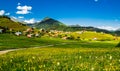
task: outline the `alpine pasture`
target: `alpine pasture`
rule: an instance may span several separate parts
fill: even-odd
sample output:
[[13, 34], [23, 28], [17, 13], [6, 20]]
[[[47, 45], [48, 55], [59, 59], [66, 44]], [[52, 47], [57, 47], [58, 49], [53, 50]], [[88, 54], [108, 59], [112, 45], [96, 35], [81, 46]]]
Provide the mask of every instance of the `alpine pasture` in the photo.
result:
[[[48, 34], [45, 35], [39, 38], [34, 37], [30, 38], [23, 36], [18, 36], [7, 34], [0, 34], [0, 50], [15, 49], [20, 49], [20, 50], [12, 51], [5, 54], [0, 55], [0, 71], [119, 71], [120, 69], [120, 48], [115, 46], [117, 45], [119, 41], [117, 40], [108, 40], [104, 41], [98, 40], [92, 40], [93, 36], [90, 40], [81, 39], [79, 40], [75, 38], [71, 40], [72, 39], [62, 39], [62, 35], [64, 38], [65, 36], [69, 37], [71, 35], [69, 34], [67, 35], [66, 36], [64, 32], [63, 34], [58, 35], [58, 37], [51, 37], [53, 36], [47, 37]], [[19, 48], [27, 48], [25, 49], [21, 49]], [[74, 32], [73, 34], [71, 34], [73, 37]], [[61, 35], [61, 39], [59, 36]], [[108, 37], [111, 38], [112, 36]], [[86, 38], [88, 36], [87, 34]], [[106, 35], [104, 36], [109, 36], [107, 35]], [[76, 36], [75, 34], [74, 36]], [[88, 39], [90, 39], [89, 37]], [[45, 47], [42, 47], [43, 46]], [[38, 48], [35, 48], [36, 47]]]

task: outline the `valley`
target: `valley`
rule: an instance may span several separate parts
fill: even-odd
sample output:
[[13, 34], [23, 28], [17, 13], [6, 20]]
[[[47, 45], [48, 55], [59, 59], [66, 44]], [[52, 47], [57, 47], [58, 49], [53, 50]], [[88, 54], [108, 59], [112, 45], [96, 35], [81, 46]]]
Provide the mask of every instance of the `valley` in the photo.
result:
[[69, 27], [63, 24], [58, 21], [48, 18], [41, 22], [45, 24], [37, 24], [38, 27], [32, 26], [28, 26], [19, 22], [12, 21], [11, 19], [5, 17], [1, 17], [3, 18], [0, 18], [0, 25], [2, 32], [1, 30], [0, 37], [0, 71], [40, 71], [38, 70], [45, 71], [50, 71], [54, 70], [63, 71], [71, 71], [75, 70], [75, 71], [79, 70], [83, 71], [97, 71], [95, 70], [104, 71], [115, 71], [120, 70], [120, 55], [119, 57], [120, 51], [120, 37], [114, 33], [111, 33], [110, 31], [98, 29], [93, 27], [77, 27], [73, 26]]

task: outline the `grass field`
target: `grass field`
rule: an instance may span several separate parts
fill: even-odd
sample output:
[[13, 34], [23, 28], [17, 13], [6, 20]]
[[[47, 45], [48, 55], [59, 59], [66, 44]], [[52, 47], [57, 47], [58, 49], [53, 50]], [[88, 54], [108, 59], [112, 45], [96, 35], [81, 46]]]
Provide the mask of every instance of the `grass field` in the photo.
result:
[[47, 45], [52, 44], [57, 44], [65, 42], [69, 42], [71, 41], [63, 40], [65, 41], [58, 39], [60, 38], [44, 38], [46, 37], [42, 38], [28, 38], [25, 36], [21, 36], [19, 37], [12, 34], [0, 34], [0, 50], [14, 49], [23, 48], [36, 47]]
[[6, 54], [0, 56], [0, 71], [40, 71], [38, 70], [43, 71], [78, 71], [80, 70], [85, 71], [119, 71], [120, 69], [120, 52], [120, 48], [115, 48], [116, 43], [110, 42], [69, 42], [69, 43], [62, 45], [55, 45], [51, 47], [39, 48], [31, 48], [23, 50], [16, 51], [10, 52]]
[[[1, 34], [0, 37], [0, 50], [13, 49], [24, 48], [28, 48], [28, 49], [19, 50], [10, 52], [6, 54], [0, 55], [0, 71], [119, 71], [120, 69], [120, 48], [114, 47], [117, 45], [118, 41], [82, 41], [68, 40], [64, 40], [57, 38], [50, 38], [46, 37], [42, 38], [28, 38], [24, 36], [17, 37], [17, 36], [10, 35], [6, 34]], [[41, 46], [45, 46], [47, 47], [41, 48], [29, 48], [31, 47], [39, 47]], [[52, 46], [46, 46], [47, 45], [54, 45]]]
[[19, 22], [15, 22], [7, 18], [0, 18], [0, 26], [2, 27], [6, 27], [15, 31], [23, 31], [27, 29], [28, 28], [30, 28], [28, 26], [24, 26], [20, 23]]

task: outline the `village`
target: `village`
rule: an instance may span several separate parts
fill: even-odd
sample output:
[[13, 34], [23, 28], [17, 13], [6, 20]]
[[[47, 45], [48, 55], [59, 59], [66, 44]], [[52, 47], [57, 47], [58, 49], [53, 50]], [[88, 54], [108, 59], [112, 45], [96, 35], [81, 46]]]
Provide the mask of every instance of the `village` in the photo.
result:
[[[107, 41], [115, 40], [119, 40], [120, 38], [116, 36], [113, 36], [109, 34], [106, 34], [102, 32], [98, 33], [95, 31], [94, 32], [92, 31], [93, 32], [82, 30], [84, 31], [69, 32], [62, 31], [52, 30], [48, 30], [50, 31], [43, 29], [39, 29], [39, 30], [35, 28], [28, 28], [24, 31], [15, 31], [12, 29], [11, 29], [0, 27], [0, 34], [4, 34], [5, 33], [10, 34], [14, 34], [16, 36], [20, 36], [18, 37], [23, 36], [25, 36], [29, 38], [36, 37], [36, 38], [47, 37], [60, 38], [64, 40], [83, 40], [96, 41], [100, 41], [109, 40]], [[86, 36], [87, 35], [89, 36]]]

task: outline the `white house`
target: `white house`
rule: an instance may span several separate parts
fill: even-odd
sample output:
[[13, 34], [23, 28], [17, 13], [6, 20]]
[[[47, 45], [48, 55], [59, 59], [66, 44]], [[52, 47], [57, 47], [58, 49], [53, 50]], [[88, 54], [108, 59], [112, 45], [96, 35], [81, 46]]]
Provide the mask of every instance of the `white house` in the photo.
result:
[[19, 36], [23, 33], [20, 32], [16, 32], [15, 35]]
[[0, 33], [3, 33], [3, 29], [0, 29]]

